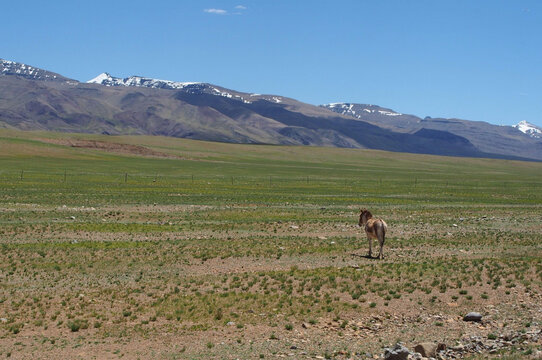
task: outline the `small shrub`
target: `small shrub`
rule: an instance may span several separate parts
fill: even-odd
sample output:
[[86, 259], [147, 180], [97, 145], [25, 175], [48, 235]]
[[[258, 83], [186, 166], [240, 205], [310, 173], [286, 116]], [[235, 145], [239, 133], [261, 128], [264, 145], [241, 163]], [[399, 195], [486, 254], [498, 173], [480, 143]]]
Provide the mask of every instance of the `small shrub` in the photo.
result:
[[72, 332], [77, 332], [81, 329], [87, 329], [88, 327], [88, 321], [86, 320], [76, 319], [67, 323], [68, 329], [69, 327]]

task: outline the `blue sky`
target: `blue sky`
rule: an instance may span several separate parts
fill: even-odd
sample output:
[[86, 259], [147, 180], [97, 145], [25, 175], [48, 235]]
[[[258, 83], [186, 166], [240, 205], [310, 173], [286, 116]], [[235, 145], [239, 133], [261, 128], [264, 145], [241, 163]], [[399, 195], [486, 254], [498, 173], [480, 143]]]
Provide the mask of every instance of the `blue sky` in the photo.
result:
[[524, 120], [542, 126], [542, 1], [512, 0], [508, 1], [456, 0], [292, 1], [280, 0], [240, 1], [167, 1], [100, 1], [3, 1], [2, 6], [2, 39], [0, 43], [0, 57], [47, 69], [84, 82], [105, 71], [120, 77], [139, 75], [178, 81], [204, 81], [241, 91], [283, 95], [313, 104], [333, 102], [353, 102], [375, 104], [418, 116], [453, 117], [508, 125]]

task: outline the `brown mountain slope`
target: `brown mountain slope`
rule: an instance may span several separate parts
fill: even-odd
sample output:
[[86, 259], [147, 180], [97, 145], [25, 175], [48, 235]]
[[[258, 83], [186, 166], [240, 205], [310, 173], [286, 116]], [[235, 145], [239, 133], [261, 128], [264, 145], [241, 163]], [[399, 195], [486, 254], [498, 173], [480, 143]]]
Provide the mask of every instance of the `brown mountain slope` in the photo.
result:
[[[151, 84], [147, 86], [111, 86], [83, 83], [64, 78], [36, 78], [28, 75], [2, 71], [0, 66], [0, 126], [20, 129], [113, 134], [138, 134], [159, 135], [225, 142], [330, 146], [364, 148], [443, 155], [518, 158], [518, 153], [490, 153], [483, 151], [465, 137], [438, 129], [421, 128], [408, 132], [388, 129], [316, 106], [279, 96], [250, 94], [233, 91], [210, 84], [198, 83], [158, 83], [152, 79], [134, 77], [123, 80], [135, 84]], [[528, 158], [542, 159], [536, 154]]]
[[341, 103], [336, 103], [321, 106], [343, 115], [347, 115], [363, 121], [395, 131], [407, 133], [415, 133], [423, 129], [442, 131], [447, 132], [466, 138], [479, 150], [488, 153], [507, 155], [513, 155], [542, 160], [542, 139], [534, 138], [525, 134], [511, 126], [501, 126], [490, 124], [486, 122], [455, 119], [433, 118], [427, 117], [423, 119], [412, 115], [402, 114], [389, 109], [373, 105]]

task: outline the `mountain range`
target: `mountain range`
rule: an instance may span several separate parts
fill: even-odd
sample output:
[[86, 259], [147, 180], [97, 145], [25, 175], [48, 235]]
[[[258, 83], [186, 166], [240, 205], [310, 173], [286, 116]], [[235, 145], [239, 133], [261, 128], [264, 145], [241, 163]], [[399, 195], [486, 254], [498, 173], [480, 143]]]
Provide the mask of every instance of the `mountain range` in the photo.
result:
[[45, 70], [19, 63], [0, 59], [0, 127], [28, 130], [40, 130], [110, 134], [157, 135], [226, 142], [289, 145], [307, 145], [378, 149], [392, 151], [441, 155], [533, 160], [542, 160], [542, 129], [523, 121], [514, 127], [493, 125], [485, 122], [437, 118], [421, 118], [373, 105], [338, 103], [316, 106], [278, 95], [265, 95], [235, 91], [207, 83], [161, 80], [137, 76], [119, 78], [103, 73], [85, 83]]

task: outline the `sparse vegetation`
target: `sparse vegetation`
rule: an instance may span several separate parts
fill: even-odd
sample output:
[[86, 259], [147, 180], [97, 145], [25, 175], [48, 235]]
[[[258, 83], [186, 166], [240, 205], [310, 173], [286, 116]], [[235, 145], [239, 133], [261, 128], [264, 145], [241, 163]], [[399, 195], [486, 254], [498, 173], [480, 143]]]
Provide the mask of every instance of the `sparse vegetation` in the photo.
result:
[[[281, 354], [291, 346], [308, 348], [309, 355], [334, 358], [364, 349], [375, 353], [384, 345], [365, 336], [375, 334], [401, 337], [408, 328], [409, 341], [430, 338], [438, 342], [444, 327], [448, 335], [461, 333], [457, 320], [461, 315], [479, 308], [499, 310], [489, 314], [491, 321], [480, 333], [489, 340], [503, 329], [530, 329], [541, 323], [539, 299], [542, 283], [540, 204], [542, 200], [541, 164], [535, 163], [472, 159], [454, 159], [342, 149], [299, 148], [214, 144], [182, 140], [126, 137], [118, 140], [144, 142], [157, 150], [181, 156], [187, 160], [144, 158], [41, 143], [42, 136], [85, 136], [79, 135], [21, 133], [0, 129], [0, 257], [0, 346], [5, 354], [26, 351], [39, 342], [44, 352], [106, 344], [115, 347], [104, 358], [132, 339], [155, 339], [165, 333], [178, 335], [180, 345], [169, 357], [230, 352], [269, 355]], [[358, 206], [370, 208], [389, 223], [384, 261], [363, 258], [369, 248], [357, 224]], [[309, 331], [317, 339], [312, 343], [289, 343], [297, 334]], [[151, 346], [141, 352], [150, 358], [156, 349]], [[185, 339], [202, 338], [198, 346]], [[418, 177], [416, 187], [411, 187], [414, 174]], [[24, 164], [24, 179], [19, 175]]]

